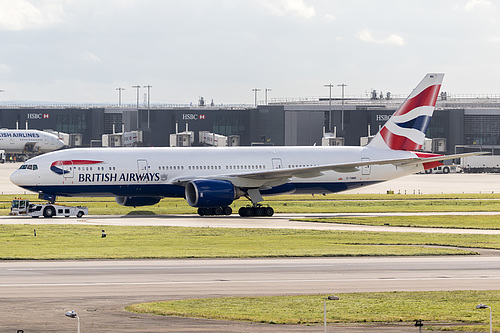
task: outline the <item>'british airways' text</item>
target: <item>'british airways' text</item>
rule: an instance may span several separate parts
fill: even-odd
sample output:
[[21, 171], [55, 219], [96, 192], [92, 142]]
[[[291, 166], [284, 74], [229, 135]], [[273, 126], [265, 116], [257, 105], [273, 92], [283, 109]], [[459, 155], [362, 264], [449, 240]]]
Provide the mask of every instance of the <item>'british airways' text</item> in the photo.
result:
[[83, 174], [79, 174], [78, 178], [80, 183], [89, 182], [142, 182], [159, 181], [160, 177], [159, 173], [123, 173], [119, 174], [115, 173], [98, 173], [92, 174], [87, 173]]

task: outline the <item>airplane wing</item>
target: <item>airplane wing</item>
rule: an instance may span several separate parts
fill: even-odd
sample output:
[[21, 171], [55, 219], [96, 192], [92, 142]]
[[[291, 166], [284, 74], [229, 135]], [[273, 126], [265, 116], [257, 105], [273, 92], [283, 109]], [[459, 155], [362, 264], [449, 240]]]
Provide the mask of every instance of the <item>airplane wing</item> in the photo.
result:
[[[348, 173], [358, 171], [360, 167], [374, 165], [383, 165], [390, 164], [403, 167], [403, 166], [413, 164], [421, 164], [447, 160], [470, 156], [489, 154], [489, 152], [475, 152], [450, 155], [442, 155], [427, 157], [410, 157], [391, 159], [387, 159], [342, 163], [296, 168], [288, 168], [258, 171], [245, 172], [203, 177], [206, 179], [213, 179], [228, 180], [237, 185], [237, 183], [256, 183], [255, 187], [278, 183], [284, 183], [289, 179], [293, 177], [302, 178], [312, 178], [322, 176], [324, 171], [335, 171], [341, 173]], [[194, 179], [198, 179], [201, 177], [182, 177], [172, 180], [172, 183], [184, 186], [188, 182]]]

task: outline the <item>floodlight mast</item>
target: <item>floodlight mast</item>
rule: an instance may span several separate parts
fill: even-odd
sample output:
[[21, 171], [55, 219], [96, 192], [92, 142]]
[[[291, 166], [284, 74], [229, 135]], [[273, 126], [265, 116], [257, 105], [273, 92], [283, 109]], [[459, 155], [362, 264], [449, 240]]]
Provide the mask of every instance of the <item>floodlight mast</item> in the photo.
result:
[[269, 88], [265, 88], [265, 105], [268, 105], [268, 92], [273, 90]]
[[132, 87], [132, 88], [136, 88], [137, 92], [137, 124], [136, 126], [138, 130], [139, 128], [139, 98], [140, 90], [141, 86], [139, 85], [135, 85], [133, 86]]
[[79, 317], [75, 311], [73, 310], [69, 311], [68, 311], [64, 314], [68, 317], [72, 318], [76, 318], [77, 320], [77, 333], [80, 333], [80, 322]]
[[261, 92], [261, 89], [257, 88], [253, 88], [252, 91], [253, 91], [255, 96], [254, 101], [255, 106], [257, 106], [257, 95], [260, 90]]
[[147, 85], [142, 87], [147, 88], [147, 94], [148, 98], [147, 103], [148, 119], [148, 129], [150, 129], [150, 90], [152, 87], [152, 85]]
[[342, 102], [341, 119], [342, 117], [341, 126], [341, 130], [344, 131], [344, 89], [347, 85], [343, 83], [338, 85], [339, 86], [342, 88]]
[[328, 87], [329, 89], [329, 122], [328, 126], [329, 131], [333, 133], [333, 129], [332, 112], [332, 103], [331, 105], [332, 99], [332, 86], [333, 88], [334, 84], [324, 84], [324, 87]]
[[490, 333], [493, 333], [492, 320], [492, 310], [490, 306], [486, 305], [481, 303], [476, 306], [476, 309], [484, 309], [488, 308], [490, 311]]
[[326, 306], [327, 300], [339, 300], [339, 297], [334, 295], [327, 296], [329, 297], [324, 298], [324, 332], [327, 333], [327, 321], [326, 310]]
[[119, 102], [118, 106], [121, 107], [122, 101], [122, 91], [126, 89], [122, 87], [119, 87], [115, 89], [119, 92]]

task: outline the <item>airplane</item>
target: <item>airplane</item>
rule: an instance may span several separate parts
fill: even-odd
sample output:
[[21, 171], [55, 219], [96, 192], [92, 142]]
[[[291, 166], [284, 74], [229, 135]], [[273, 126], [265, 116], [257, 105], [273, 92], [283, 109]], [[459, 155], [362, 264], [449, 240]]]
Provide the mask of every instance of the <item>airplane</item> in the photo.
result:
[[43, 131], [35, 130], [22, 130], [0, 129], [0, 150], [5, 150], [6, 153], [44, 153], [56, 150], [61, 148], [64, 146], [64, 142], [55, 135]]
[[165, 197], [184, 197], [190, 206], [197, 207], [199, 215], [229, 215], [233, 212], [229, 205], [241, 196], [249, 199], [251, 204], [239, 210], [239, 216], [273, 216], [273, 208], [261, 204], [263, 196], [291, 193], [333, 193], [378, 183], [412, 174], [441, 165], [443, 161], [482, 153], [466, 153], [446, 156], [420, 152], [430, 120], [432, 116], [444, 74], [427, 74], [393, 115], [384, 125], [368, 145], [360, 147], [349, 146], [277, 147], [222, 147], [78, 148], [50, 153], [30, 159], [10, 176], [11, 182], [29, 191], [38, 192], [40, 197], [54, 202], [57, 196], [114, 196], [117, 203], [126, 206], [137, 206], [154, 205]]

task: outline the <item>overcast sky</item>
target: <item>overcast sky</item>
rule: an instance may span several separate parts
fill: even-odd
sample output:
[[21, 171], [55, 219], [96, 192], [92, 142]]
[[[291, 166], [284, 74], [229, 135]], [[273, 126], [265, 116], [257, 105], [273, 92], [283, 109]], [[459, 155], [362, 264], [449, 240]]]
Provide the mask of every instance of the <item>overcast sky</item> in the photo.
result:
[[[122, 98], [124, 103], [135, 103], [136, 91], [131, 85], [151, 85], [151, 103], [196, 103], [200, 95], [217, 103], [253, 103], [253, 88], [270, 88], [269, 98], [327, 96], [329, 90], [322, 85], [346, 83], [346, 95], [363, 95], [372, 89], [407, 95], [427, 72], [441, 72], [446, 73], [442, 90], [455, 94], [500, 94], [500, 4], [486, 0], [378, 0], [176, 0], [0, 0], [0, 90], [0, 102], [17, 100], [77, 103], [119, 102], [117, 87], [124, 87]], [[335, 86], [332, 94], [339, 97], [341, 89]], [[141, 102], [146, 89], [141, 89]], [[265, 97], [261, 91], [259, 101]]]

